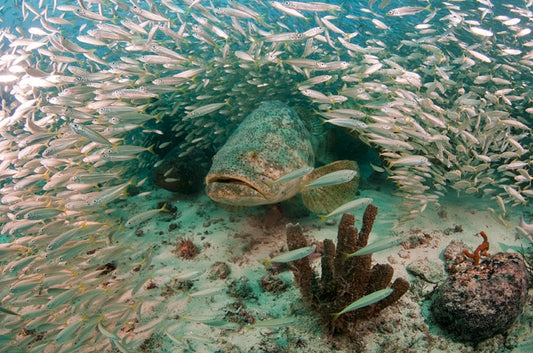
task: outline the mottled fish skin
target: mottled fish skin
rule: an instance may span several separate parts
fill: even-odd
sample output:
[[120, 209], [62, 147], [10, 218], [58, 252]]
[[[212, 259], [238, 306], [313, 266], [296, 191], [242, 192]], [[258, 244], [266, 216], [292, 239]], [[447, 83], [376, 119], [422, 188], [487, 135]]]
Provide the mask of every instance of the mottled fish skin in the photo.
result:
[[265, 103], [248, 115], [214, 157], [212, 166], [206, 178], [206, 191], [208, 196], [215, 201], [225, 204], [240, 206], [252, 206], [276, 203], [290, 198], [299, 192], [302, 178], [298, 178], [282, 183], [273, 183], [280, 177], [300, 168], [314, 165], [314, 155], [309, 132], [294, 110], [283, 103], [275, 101]]

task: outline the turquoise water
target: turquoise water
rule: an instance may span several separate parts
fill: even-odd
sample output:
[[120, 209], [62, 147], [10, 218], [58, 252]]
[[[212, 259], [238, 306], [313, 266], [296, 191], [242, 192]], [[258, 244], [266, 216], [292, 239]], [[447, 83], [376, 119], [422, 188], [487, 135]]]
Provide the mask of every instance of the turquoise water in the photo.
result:
[[[136, 244], [135, 229], [123, 225], [137, 215], [163, 206], [154, 202], [145, 209], [135, 208], [149, 192], [158, 192], [151, 173], [157, 169], [169, 185], [185, 179], [186, 187], [201, 191], [211, 158], [241, 121], [264, 100], [279, 100], [296, 109], [331, 159], [354, 159], [360, 163], [364, 184], [393, 181], [395, 193], [401, 200], [402, 220], [415, 219], [451, 192], [465, 199], [482, 199], [504, 222], [511, 213], [524, 213], [527, 222], [531, 220], [531, 147], [533, 62], [532, 3], [525, 1], [479, 1], [325, 2], [312, 9], [297, 10], [299, 2], [227, 1], [164, 1], [129, 2], [115, 1], [56, 2], [12, 1], [1, 8], [0, 91], [2, 102], [0, 121], [0, 243], [7, 244], [2, 248], [1, 307], [23, 315], [1, 314], [0, 351], [90, 350], [96, 346], [105, 350], [136, 350], [140, 343], [119, 328], [135, 318], [146, 324], [154, 318], [139, 318], [141, 303], [150, 296], [145, 292], [126, 303], [124, 299], [152, 277], [148, 264], [157, 249], [149, 244]], [[113, 283], [93, 274], [97, 267], [114, 261], [118, 255], [128, 261]], [[140, 272], [134, 280], [129, 275], [133, 268]], [[403, 16], [387, 13], [396, 8]], [[30, 334], [19, 334], [24, 327]]]

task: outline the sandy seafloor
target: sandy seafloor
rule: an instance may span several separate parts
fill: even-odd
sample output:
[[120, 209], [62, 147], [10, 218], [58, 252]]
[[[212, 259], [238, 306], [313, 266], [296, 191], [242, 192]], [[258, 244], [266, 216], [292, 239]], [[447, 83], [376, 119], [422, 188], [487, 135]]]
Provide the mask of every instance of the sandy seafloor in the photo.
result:
[[[234, 213], [219, 207], [203, 194], [185, 197], [159, 189], [142, 200], [134, 196], [135, 202], [128, 202], [128, 214], [155, 208], [159, 202], [168, 202], [179, 209], [175, 217], [162, 213], [140, 226], [142, 233], [131, 246], [154, 246], [154, 254], [151, 267], [153, 281], [157, 288], [149, 289], [152, 302], [145, 302], [143, 308], [149, 316], [159, 316], [149, 308], [155, 308], [158, 301], [168, 300], [171, 313], [160, 313], [175, 318], [160, 325], [176, 335], [182, 334], [176, 345], [166, 337], [155, 336], [142, 348], [149, 352], [354, 352], [347, 339], [340, 338], [332, 339], [323, 334], [318, 317], [304, 302], [293, 281], [292, 271], [283, 271], [275, 275], [287, 285], [285, 290], [275, 294], [263, 291], [260, 285], [261, 278], [268, 272], [259, 260], [274, 256], [286, 250], [285, 225], [289, 221], [280, 214], [275, 206], [254, 207]], [[418, 237], [422, 244], [409, 250], [400, 245], [373, 255], [373, 263], [390, 263], [394, 268], [394, 277], [405, 277], [411, 284], [411, 288], [397, 303], [383, 310], [379, 316], [359, 324], [366, 352], [527, 352], [533, 339], [533, 290], [529, 293], [528, 304], [506, 336], [498, 335], [475, 346], [454, 342], [430, 321], [428, 295], [435, 286], [407, 273], [406, 266], [415, 260], [428, 259], [444, 272], [443, 250], [453, 240], [463, 240], [472, 251], [482, 241], [478, 233], [485, 230], [490, 242], [490, 254], [502, 251], [513, 251], [529, 243], [514, 229], [523, 211], [528, 221], [531, 216], [530, 209], [509, 209], [505, 217], [506, 227], [487, 207], [486, 200], [473, 200], [451, 194], [442, 200], [440, 208], [428, 207], [420, 217], [406, 222], [398, 222], [399, 199], [391, 195], [394, 189], [386, 184], [362, 189], [360, 197], [372, 197], [379, 211], [369, 242], [386, 237]], [[324, 224], [313, 214], [290, 221], [301, 223], [310, 242], [336, 238], [339, 216], [333, 218], [334, 225]], [[261, 328], [248, 324], [240, 327], [209, 325], [193, 321], [212, 320], [227, 320], [230, 316], [244, 322], [257, 321], [281, 317], [294, 317], [294, 321], [286, 326], [274, 328]], [[188, 260], [180, 259], [173, 251], [179, 238], [191, 238], [200, 251], [195, 258]], [[209, 273], [216, 262], [225, 262], [231, 270], [226, 280]], [[201, 271], [201, 275], [192, 279], [193, 287], [182, 289], [176, 278], [188, 277], [195, 271]], [[194, 297], [189, 294], [214, 287], [214, 295]], [[356, 226], [360, 229], [363, 210], [356, 210]], [[243, 295], [243, 287], [252, 290]], [[459, 225], [463, 232], [453, 232]], [[317, 258], [313, 263], [318, 268], [320, 263]]]

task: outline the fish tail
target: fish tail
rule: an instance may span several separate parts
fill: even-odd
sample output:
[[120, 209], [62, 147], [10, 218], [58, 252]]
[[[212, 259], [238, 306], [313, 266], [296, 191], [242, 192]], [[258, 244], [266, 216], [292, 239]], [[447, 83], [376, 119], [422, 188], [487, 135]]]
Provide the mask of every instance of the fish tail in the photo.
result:
[[114, 151], [114, 152], [118, 154], [119, 153], [118, 149], [119, 145], [120, 145], [118, 141], [112, 144], [112, 148]]
[[169, 213], [172, 211], [168, 208], [167, 207], [167, 203], [164, 203], [162, 207], [159, 210], [163, 212], [167, 212]]
[[520, 227], [525, 230], [528, 230], [526, 229], [531, 228], [531, 225], [526, 223], [524, 217], [524, 216], [522, 213], [520, 221], [519, 226]]
[[329, 217], [329, 215], [318, 215], [321, 220], [322, 223], [326, 223], [325, 222]]
[[335, 322], [342, 313], [340, 312], [336, 313], [329, 314], [332, 316], [332, 322]]
[[156, 154], [154, 150], [155, 146], [155, 143], [151, 145], [145, 150], [151, 153], [152, 154]]
[[271, 263], [270, 259], [266, 258], [261, 258], [263, 259], [258, 259], [257, 261], [262, 264], [265, 268], [268, 268], [269, 267]]

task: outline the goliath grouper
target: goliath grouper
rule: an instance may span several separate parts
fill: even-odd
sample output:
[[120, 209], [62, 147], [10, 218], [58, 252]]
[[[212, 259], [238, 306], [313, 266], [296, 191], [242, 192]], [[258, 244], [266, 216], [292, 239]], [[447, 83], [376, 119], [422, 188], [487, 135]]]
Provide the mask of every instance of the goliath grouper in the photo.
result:
[[[264, 103], [246, 117], [213, 158], [212, 166], [206, 178], [206, 192], [211, 199], [220, 203], [235, 206], [253, 206], [277, 203], [289, 199], [301, 192], [303, 201], [307, 208], [316, 213], [326, 213], [349, 201], [354, 197], [358, 186], [359, 172], [356, 162], [345, 160], [338, 161], [315, 169], [306, 175], [306, 170], [311, 170], [315, 162], [315, 154], [310, 133], [294, 109], [280, 102], [274, 101]], [[351, 181], [340, 184], [321, 187], [305, 188], [310, 182], [335, 170], [356, 170], [356, 175]], [[288, 175], [295, 175], [295, 177], [283, 178]]]

